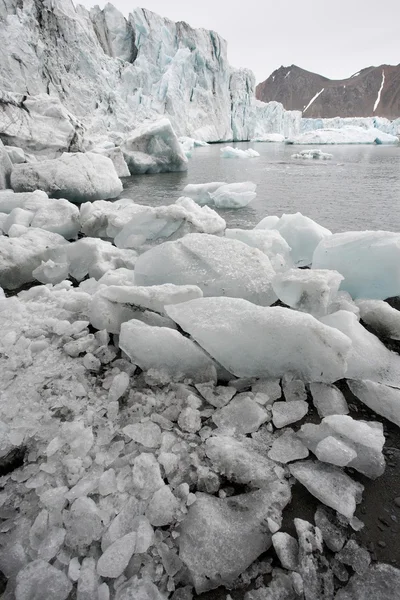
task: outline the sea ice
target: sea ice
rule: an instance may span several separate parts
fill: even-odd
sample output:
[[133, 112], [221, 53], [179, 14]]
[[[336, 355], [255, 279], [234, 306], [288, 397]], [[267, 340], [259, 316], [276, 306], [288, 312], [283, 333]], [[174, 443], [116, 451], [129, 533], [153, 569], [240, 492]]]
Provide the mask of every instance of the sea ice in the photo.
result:
[[400, 390], [372, 381], [365, 380], [363, 381], [356, 381], [348, 380], [348, 385], [352, 393], [363, 403], [369, 407], [373, 411], [391, 421], [400, 427]]
[[315, 145], [322, 144], [398, 144], [398, 137], [381, 131], [375, 128], [369, 128], [354, 126], [349, 126], [335, 129], [319, 129], [312, 131], [307, 131], [297, 136], [290, 139], [290, 143], [299, 144]]
[[47, 160], [39, 162], [22, 164], [14, 166], [11, 177], [11, 186], [15, 192], [27, 192], [39, 189], [45, 191], [50, 197], [63, 198], [75, 203], [112, 198], [116, 197], [122, 192], [123, 186], [110, 159], [101, 155], [88, 152], [86, 153], [64, 153], [60, 158]]
[[336, 295], [339, 289], [343, 276], [336, 271], [324, 270], [312, 270], [290, 269], [290, 270], [277, 274], [273, 280], [272, 284], [275, 292], [280, 300], [292, 308], [309, 313], [316, 317], [322, 316], [327, 314], [329, 306]]
[[215, 192], [211, 193], [211, 197], [216, 207], [224, 209], [232, 209], [241, 208], [248, 205], [252, 200], [256, 198], [256, 184], [249, 182], [245, 182], [241, 183], [233, 183], [224, 185], [218, 188]]
[[287, 481], [281, 480], [271, 483], [261, 490], [225, 499], [221, 499], [201, 493], [196, 494], [196, 502], [191, 506], [187, 515], [181, 525], [181, 534], [179, 539], [180, 557], [188, 568], [197, 594], [223, 585], [229, 586], [260, 554], [266, 551], [271, 544], [271, 534], [264, 522], [268, 519], [280, 523], [282, 510], [290, 500], [290, 489]]
[[333, 155], [328, 153], [324, 153], [324, 152], [318, 149], [314, 149], [312, 150], [303, 150], [298, 153], [293, 154], [291, 157], [293, 159], [306, 159], [327, 160], [331, 160], [333, 157]]
[[148, 286], [169, 283], [180, 285], [198, 285], [206, 296], [230, 296], [243, 298], [265, 306], [272, 304], [277, 299], [271, 288], [271, 280], [275, 273], [267, 256], [260, 251], [238, 241], [204, 234], [189, 234], [180, 240], [159, 245], [141, 255], [136, 262], [135, 271], [135, 284]]
[[258, 152], [250, 148], [246, 150], [243, 150], [238, 148], [234, 148], [230, 146], [226, 146], [228, 147], [221, 148], [221, 158], [238, 158], [242, 159], [259, 157], [260, 155]]
[[279, 307], [265, 308], [238, 298], [204, 298], [166, 307], [167, 314], [197, 341], [206, 351], [229, 371], [239, 377], [282, 377], [290, 372], [304, 381], [315, 381], [332, 382], [343, 377], [346, 371], [346, 358], [351, 346], [349, 338], [332, 327], [327, 327], [310, 315]]
[[400, 340], [400, 311], [393, 308], [386, 302], [379, 300], [360, 300], [356, 302], [356, 304], [360, 311], [360, 317], [362, 321], [374, 329], [382, 337], [396, 340]]
[[321, 321], [332, 328], [336, 328], [342, 332], [351, 339], [352, 343], [347, 359], [347, 368], [346, 377], [350, 379], [355, 379], [360, 380], [367, 379], [395, 387], [400, 387], [400, 358], [398, 354], [388, 350], [378, 338], [366, 330], [358, 321], [356, 316], [352, 313], [344, 310], [322, 317]]
[[316, 408], [320, 417], [324, 417], [335, 414], [348, 414], [349, 411], [345, 397], [339, 389], [333, 385], [322, 383], [310, 383], [310, 389], [312, 396], [314, 405]]
[[335, 269], [345, 277], [341, 285], [341, 289], [349, 292], [354, 299], [385, 299], [400, 294], [400, 274], [398, 268], [398, 263], [400, 259], [400, 234], [386, 231], [358, 231], [334, 234], [321, 240], [315, 250], [312, 262], [312, 269]]
[[200, 347], [177, 331], [164, 327], [153, 327], [136, 320], [132, 320], [122, 324], [119, 342], [120, 348], [127, 354], [134, 364], [138, 365], [143, 370], [147, 371], [151, 369], [164, 370], [174, 379], [192, 378], [199, 382], [210, 380], [215, 369], [213, 362]]
[[142, 173], [153, 173], [182, 171], [186, 171], [188, 161], [169, 120], [166, 117], [149, 124], [144, 123], [130, 134], [124, 141], [121, 146], [125, 159], [131, 174]]
[[290, 254], [290, 247], [277, 230], [260, 229], [247, 230], [241, 229], [225, 229], [225, 237], [238, 240], [252, 247], [257, 248], [268, 256], [275, 271], [284, 271], [293, 265]]
[[363, 486], [353, 480], [341, 470], [336, 467], [326, 464], [308, 460], [290, 464], [289, 469], [292, 475], [307, 488], [309, 492], [326, 505], [334, 509], [349, 519], [353, 517], [356, 508], [356, 504], [361, 501]]

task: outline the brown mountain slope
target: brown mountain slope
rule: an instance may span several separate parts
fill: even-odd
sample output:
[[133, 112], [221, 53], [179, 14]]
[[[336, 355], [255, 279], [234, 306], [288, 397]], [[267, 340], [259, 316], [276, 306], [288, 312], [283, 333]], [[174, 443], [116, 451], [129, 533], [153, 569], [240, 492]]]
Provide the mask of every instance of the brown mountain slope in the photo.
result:
[[282, 103], [286, 110], [302, 110], [304, 117], [314, 118], [345, 117], [360, 117], [379, 116], [394, 119], [400, 117], [400, 66], [382, 65], [378, 67], [368, 67], [346, 79], [340, 80], [332, 80], [293, 65], [289, 67], [281, 67], [272, 73], [268, 79], [257, 86], [256, 95], [258, 99], [267, 102], [275, 100]]

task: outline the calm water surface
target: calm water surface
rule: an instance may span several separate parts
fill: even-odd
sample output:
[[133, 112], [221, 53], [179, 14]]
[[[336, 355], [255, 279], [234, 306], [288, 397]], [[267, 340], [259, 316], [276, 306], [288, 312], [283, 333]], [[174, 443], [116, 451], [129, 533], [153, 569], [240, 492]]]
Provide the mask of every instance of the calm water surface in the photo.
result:
[[251, 181], [257, 184], [257, 198], [247, 207], [237, 210], [218, 210], [230, 227], [250, 228], [267, 215], [278, 215], [300, 211], [335, 232], [348, 230], [381, 229], [400, 231], [400, 146], [331, 146], [319, 147], [335, 156], [329, 161], [292, 159], [291, 155], [308, 147], [279, 144], [257, 143], [237, 143], [233, 146], [244, 149], [252, 146], [260, 153], [261, 157], [253, 159], [228, 159], [220, 157], [220, 149], [226, 145], [216, 144], [194, 149], [187, 173], [172, 173], [136, 176], [126, 180], [122, 197], [129, 197], [139, 203], [154, 206], [174, 203], [182, 194], [183, 188], [189, 183], [205, 183], [213, 181], [237, 182]]

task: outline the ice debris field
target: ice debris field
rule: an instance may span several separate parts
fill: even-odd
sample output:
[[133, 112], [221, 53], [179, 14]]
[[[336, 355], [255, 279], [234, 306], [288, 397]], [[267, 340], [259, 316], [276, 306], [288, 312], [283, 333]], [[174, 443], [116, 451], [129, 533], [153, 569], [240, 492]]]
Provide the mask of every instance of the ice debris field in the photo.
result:
[[[267, 216], [253, 229], [228, 229], [220, 209], [245, 207], [257, 194], [253, 182], [188, 184], [175, 204], [151, 208], [122, 197], [121, 175], [186, 169], [187, 157], [201, 141], [177, 138], [167, 119], [133, 133], [121, 147], [106, 144], [88, 153], [66, 153], [55, 159], [28, 162], [24, 153], [0, 145], [0, 381], [0, 513], [1, 523], [0, 570], [8, 582], [2, 598], [61, 600], [191, 600], [194, 595], [223, 586], [228, 590], [241, 590], [245, 600], [391, 600], [398, 597], [400, 570], [375, 560], [356, 538], [364, 526], [361, 512], [365, 480], [378, 480], [385, 473], [385, 422], [400, 427], [400, 356], [389, 346], [400, 339], [400, 313], [385, 300], [400, 295], [400, 234], [381, 231], [333, 233], [300, 213]], [[292, 534], [282, 525], [292, 502], [292, 489], [300, 484], [314, 499], [317, 510], [310, 521], [295, 515]], [[356, 419], [347, 399], [351, 396], [368, 412]], [[306, 150], [299, 158], [328, 158], [324, 153]], [[224, 148], [220, 157], [251, 158]]]

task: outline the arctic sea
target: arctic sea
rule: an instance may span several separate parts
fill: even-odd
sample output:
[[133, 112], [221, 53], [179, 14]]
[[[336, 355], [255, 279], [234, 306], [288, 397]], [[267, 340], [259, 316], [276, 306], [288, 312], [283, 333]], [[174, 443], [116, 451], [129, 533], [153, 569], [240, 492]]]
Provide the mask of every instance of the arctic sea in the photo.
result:
[[[314, 146], [298, 146], [275, 143], [238, 143], [233, 144], [215, 144], [194, 149], [187, 173], [171, 173], [136, 176], [125, 180], [124, 191], [120, 196], [132, 198], [138, 203], [154, 206], [173, 203], [180, 197], [185, 186], [189, 183], [203, 183], [219, 181], [228, 183], [250, 181], [257, 184], [257, 198], [247, 207], [237, 210], [218, 210], [230, 227], [251, 228], [265, 216], [286, 213], [300, 212], [335, 232], [350, 230], [381, 229], [400, 232], [400, 146], [318, 146], [325, 152], [333, 154], [333, 159], [328, 161], [291, 159], [292, 154]], [[229, 159], [220, 157], [221, 149], [228, 145], [243, 149], [254, 148], [260, 153], [261, 157], [250, 159]]]

